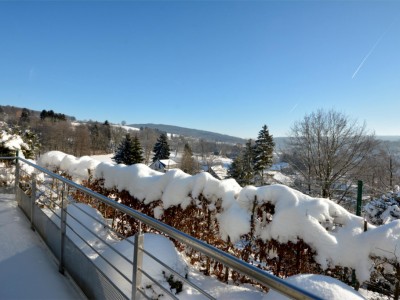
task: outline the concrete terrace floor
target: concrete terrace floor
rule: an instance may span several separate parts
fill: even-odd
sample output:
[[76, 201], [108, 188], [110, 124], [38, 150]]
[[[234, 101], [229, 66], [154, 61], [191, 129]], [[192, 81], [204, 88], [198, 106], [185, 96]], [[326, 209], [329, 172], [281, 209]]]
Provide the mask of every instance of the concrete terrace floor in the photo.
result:
[[83, 295], [68, 278], [58, 272], [58, 264], [38, 234], [30, 229], [30, 223], [16, 203], [14, 194], [0, 194], [0, 299], [49, 299], [53, 300], [57, 299], [84, 299]]

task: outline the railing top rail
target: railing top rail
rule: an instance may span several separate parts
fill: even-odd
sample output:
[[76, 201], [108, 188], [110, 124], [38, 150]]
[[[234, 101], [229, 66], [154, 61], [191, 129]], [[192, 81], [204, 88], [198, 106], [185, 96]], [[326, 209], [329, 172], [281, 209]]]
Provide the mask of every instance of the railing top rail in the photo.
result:
[[1, 157], [0, 155], [0, 160], [13, 160], [17, 158], [15, 157]]
[[[35, 164], [30, 161], [20, 157], [19, 160], [50, 176], [59, 180], [73, 187], [130, 216], [140, 221], [153, 228], [158, 230], [198, 251], [251, 278], [263, 285], [271, 288], [291, 298], [298, 299], [323, 299], [312, 294], [281, 279], [241, 260], [232, 255], [214, 247], [206, 243], [176, 229], [153, 218], [128, 207], [76, 183]], [[14, 157], [9, 159], [16, 159]]]

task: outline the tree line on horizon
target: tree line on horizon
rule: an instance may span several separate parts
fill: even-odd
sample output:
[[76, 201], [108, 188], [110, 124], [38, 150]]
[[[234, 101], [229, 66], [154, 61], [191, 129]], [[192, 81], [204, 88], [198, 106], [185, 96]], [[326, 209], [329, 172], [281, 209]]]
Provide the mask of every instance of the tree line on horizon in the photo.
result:
[[[395, 185], [400, 183], [400, 142], [386, 142], [378, 141], [373, 134], [369, 133], [365, 124], [360, 125], [344, 114], [333, 110], [327, 111], [319, 110], [309, 114], [293, 124], [288, 141], [283, 149], [275, 149], [275, 144], [266, 124], [262, 127], [255, 141], [248, 140], [245, 145], [239, 144], [235, 145], [188, 138], [183, 136], [168, 136], [157, 129], [141, 128], [137, 131], [128, 131], [120, 126], [113, 126], [108, 121], [102, 122], [90, 121], [83, 123], [73, 123], [74, 119], [53, 111], [44, 110], [39, 114], [25, 108], [6, 111], [0, 106], [0, 120], [6, 124], [10, 131], [24, 137], [30, 147], [29, 158], [35, 158], [46, 151], [57, 150], [77, 156], [115, 153], [114, 160], [128, 164], [132, 161], [149, 164], [156, 158], [165, 159], [165, 155], [158, 155], [156, 146], [165, 143], [169, 152], [181, 153], [181, 169], [190, 174], [195, 174], [200, 171], [199, 159], [210, 168], [216, 155], [223, 155], [233, 159], [228, 175], [237, 181], [241, 186], [266, 184], [268, 175], [266, 171], [275, 160], [287, 162], [290, 166], [281, 172], [294, 178], [293, 187], [310, 195], [325, 197], [338, 197], [337, 189], [341, 189], [338, 202], [344, 200], [350, 189], [358, 180], [363, 180], [368, 187], [372, 187], [379, 193], [393, 189]], [[123, 161], [120, 152], [131, 147], [136, 148], [136, 157]]]
[[[143, 163], [148, 164], [152, 163], [153, 153], [153, 148], [161, 134], [166, 133], [156, 129], [141, 127], [140, 130], [127, 130], [121, 126], [110, 124], [107, 120], [103, 122], [92, 121], [80, 122], [76, 122], [74, 117], [69, 117], [61, 113], [54, 112], [53, 110], [44, 110], [40, 113], [26, 108], [20, 108], [9, 106], [0, 106], [0, 121], [5, 123], [9, 132], [23, 136], [28, 130], [33, 137], [27, 140], [28, 144], [34, 140], [35, 145], [31, 144], [32, 151], [29, 155], [30, 158], [34, 159], [44, 153], [53, 150], [61, 151], [78, 157], [86, 155], [98, 155], [115, 153], [128, 134], [132, 138], [137, 137], [140, 143], [143, 153]], [[175, 135], [168, 135], [168, 142], [171, 152], [175, 154], [182, 152], [189, 147], [192, 154], [197, 156], [197, 158], [207, 162], [207, 158], [212, 154], [215, 155], [220, 154], [229, 157], [233, 157], [240, 151], [241, 145], [218, 142]]]

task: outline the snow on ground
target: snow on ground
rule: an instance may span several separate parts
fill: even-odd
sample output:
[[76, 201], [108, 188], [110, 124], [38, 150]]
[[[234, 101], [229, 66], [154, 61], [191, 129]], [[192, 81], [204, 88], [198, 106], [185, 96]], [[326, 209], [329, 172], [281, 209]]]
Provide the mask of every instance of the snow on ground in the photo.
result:
[[[338, 280], [327, 276], [310, 274], [300, 274], [302, 275], [297, 275], [287, 278], [286, 281], [296, 286], [301, 288], [307, 285], [307, 291], [311, 293], [324, 299], [335, 300], [342, 300], [344, 299], [349, 300], [366, 299], [360, 295], [360, 294], [350, 287]], [[280, 294], [275, 291], [270, 291], [262, 300], [284, 300], [291, 299]]]
[[[121, 276], [114, 268], [115, 266], [127, 279], [132, 280], [132, 276], [134, 245], [134, 237], [131, 237], [114, 244], [114, 249], [109, 248], [102, 253], [94, 262], [126, 295], [131, 295], [132, 284]], [[144, 234], [144, 249], [167, 265], [182, 276], [187, 276], [187, 265], [175, 248], [172, 242], [161, 234]], [[144, 253], [142, 268], [155, 280], [169, 291], [170, 287], [167, 281], [172, 274], [169, 270], [161, 265], [149, 256]], [[148, 277], [142, 275], [142, 288], [147, 292], [149, 297], [157, 298], [157, 296], [163, 293]], [[119, 251], [123, 256], [117, 255], [115, 250]], [[110, 264], [106, 264], [105, 258]]]
[[[68, 213], [67, 220], [68, 227], [66, 232], [68, 237], [90, 258], [97, 258], [97, 253], [91, 247], [99, 251], [103, 251], [107, 246], [103, 241], [112, 244], [117, 242], [118, 240], [111, 231], [106, 228], [107, 222], [99, 211], [92, 207], [81, 203], [69, 204], [67, 208]], [[48, 209], [44, 209], [45, 212], [56, 225], [60, 228], [61, 218], [61, 209], [57, 208], [54, 213]]]
[[30, 224], [23, 213], [18, 207], [13, 195], [0, 194], [0, 211], [1, 215], [0, 222], [0, 299], [83, 299], [80, 294], [66, 277], [62, 276], [58, 271], [58, 267], [56, 263], [50, 255], [46, 246], [35, 232], [30, 229]]
[[278, 162], [280, 163], [276, 163], [272, 165], [269, 169], [271, 171], [283, 171], [281, 170], [285, 169], [289, 167], [289, 164], [285, 162]]
[[130, 131], [138, 131], [141, 129], [134, 127], [128, 126], [115, 124], [111, 124], [112, 127], [118, 127], [123, 129], [129, 132]]
[[[134, 127], [128, 126], [116, 124], [109, 124], [113, 127], [121, 128], [129, 132], [130, 131], [138, 131], [141, 129]], [[78, 126], [83, 125], [88, 123], [85, 122], [72, 122], [71, 125], [74, 126]]]
[[272, 177], [276, 184], [277, 183], [283, 184], [289, 186], [292, 184], [293, 184], [293, 179], [283, 174], [279, 171], [267, 171], [266, 173], [268, 177]]
[[229, 168], [233, 161], [232, 159], [220, 156], [217, 156], [213, 162], [213, 163], [218, 164], [220, 164], [224, 166], [225, 168]]

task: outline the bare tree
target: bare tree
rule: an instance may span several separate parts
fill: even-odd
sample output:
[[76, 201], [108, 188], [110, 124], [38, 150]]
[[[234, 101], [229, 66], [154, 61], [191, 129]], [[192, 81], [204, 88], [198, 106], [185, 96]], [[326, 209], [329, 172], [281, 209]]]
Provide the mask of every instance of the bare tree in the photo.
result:
[[141, 128], [140, 132], [139, 133], [139, 137], [142, 147], [143, 147], [144, 161], [145, 164], [149, 164], [151, 161], [152, 153], [154, 145], [155, 144], [160, 133], [158, 131], [148, 128]]
[[43, 151], [48, 151], [55, 150], [62, 151], [68, 153], [73, 153], [73, 142], [70, 137], [74, 135], [73, 130], [69, 122], [65, 121], [59, 121], [55, 122], [51, 120], [43, 120], [40, 125], [41, 139], [41, 143], [43, 146]]
[[90, 133], [88, 127], [82, 124], [75, 127], [73, 138], [74, 144], [74, 155], [77, 156], [89, 155], [91, 154], [90, 147], [91, 146], [90, 141]]
[[319, 110], [316, 112], [305, 116], [303, 120], [295, 123], [291, 129], [291, 134], [289, 145], [291, 148], [291, 157], [293, 158], [291, 162], [307, 183], [309, 192], [311, 191], [314, 186], [320, 190], [322, 197], [330, 197], [331, 193], [332, 185], [337, 181], [351, 175], [356, 176], [361, 166], [365, 163], [366, 159], [376, 145], [373, 134], [368, 134], [365, 123], [359, 127], [356, 121], [352, 121], [346, 115], [332, 110], [328, 111]]
[[110, 150], [111, 152], [115, 152], [117, 148], [117, 147], [122, 141], [128, 132], [127, 130], [119, 126], [112, 126], [110, 130], [111, 140]]
[[399, 180], [398, 172], [400, 168], [400, 150], [398, 145], [394, 142], [382, 141], [372, 157], [369, 162], [365, 180], [373, 190], [372, 191], [374, 195], [379, 195], [393, 189], [395, 185], [400, 183]]

